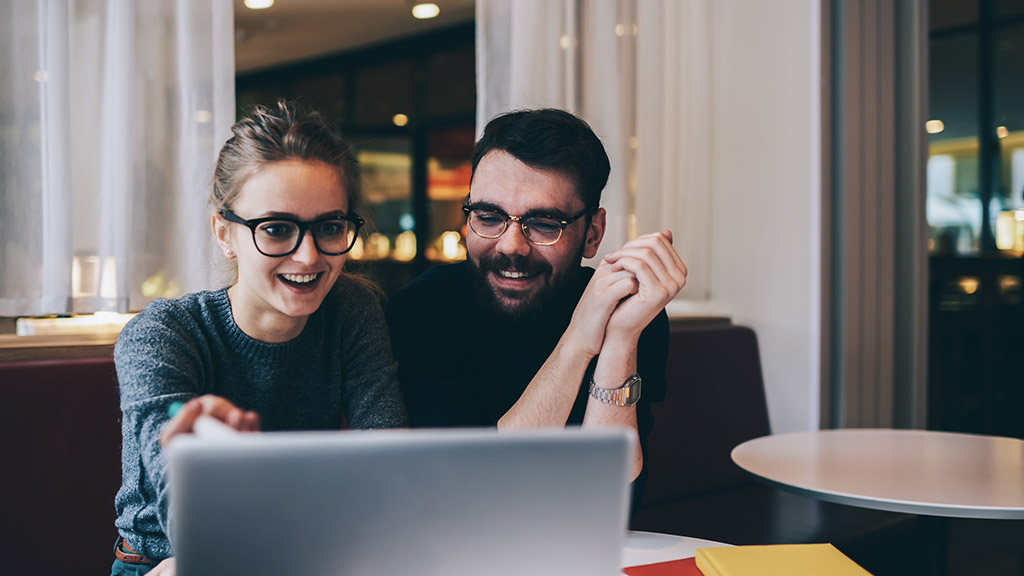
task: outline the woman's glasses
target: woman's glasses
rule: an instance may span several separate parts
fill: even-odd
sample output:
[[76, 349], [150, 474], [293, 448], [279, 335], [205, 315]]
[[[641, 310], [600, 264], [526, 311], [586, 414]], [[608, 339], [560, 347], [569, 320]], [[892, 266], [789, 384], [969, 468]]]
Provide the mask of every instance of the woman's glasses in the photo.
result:
[[251, 230], [255, 246], [260, 253], [269, 257], [282, 257], [294, 253], [300, 245], [307, 230], [312, 234], [314, 245], [321, 254], [332, 256], [341, 255], [351, 250], [360, 229], [364, 223], [363, 219], [355, 215], [333, 216], [311, 221], [303, 221], [282, 217], [272, 217], [247, 220], [240, 217], [228, 209], [221, 209], [220, 214], [225, 220], [247, 226]]

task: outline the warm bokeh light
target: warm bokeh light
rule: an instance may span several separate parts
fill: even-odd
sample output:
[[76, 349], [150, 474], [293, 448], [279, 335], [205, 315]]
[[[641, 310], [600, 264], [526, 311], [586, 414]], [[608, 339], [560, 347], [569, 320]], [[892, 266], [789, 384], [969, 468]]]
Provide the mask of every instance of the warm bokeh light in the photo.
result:
[[1015, 209], [1001, 211], [997, 216], [995, 236], [997, 248], [1001, 250], [1015, 252], [1013, 253], [1024, 254], [1024, 210]]
[[936, 119], [926, 121], [926, 125], [925, 125], [927, 133], [931, 134], [935, 134], [940, 133], [944, 130], [944, 125], [943, 121]]
[[248, 8], [255, 10], [265, 9], [273, 6], [275, 0], [245, 0], [244, 5]]
[[441, 252], [444, 259], [451, 260], [457, 260], [462, 254], [461, 245], [462, 238], [458, 231], [445, 231], [441, 236]]
[[389, 238], [383, 234], [375, 232], [370, 234], [364, 247], [364, 254], [367, 259], [380, 259], [387, 258], [390, 254], [391, 250], [391, 246]]
[[438, 16], [440, 12], [440, 9], [437, 4], [431, 3], [419, 3], [412, 7], [412, 15], [418, 19], [430, 19]]
[[400, 261], [411, 261], [416, 256], [416, 241], [415, 232], [408, 230], [399, 234], [395, 240], [395, 248], [393, 254], [394, 259]]
[[365, 255], [363, 241], [362, 237], [357, 237], [352, 249], [349, 252], [349, 258], [357, 260], [364, 258]]
[[399, 113], [394, 115], [392, 120], [395, 125], [401, 127], [408, 125], [408, 116], [404, 114]]
[[999, 275], [999, 286], [1001, 294], [1015, 294], [1021, 292], [1021, 280], [1019, 276], [1013, 275]]
[[1009, 134], [1009, 129], [1005, 126], [998, 126], [996, 130], [997, 136], [1001, 139], [1006, 138]]
[[977, 292], [980, 283], [978, 278], [974, 277], [963, 277], [958, 282], [959, 286], [963, 293], [970, 295], [974, 294]]

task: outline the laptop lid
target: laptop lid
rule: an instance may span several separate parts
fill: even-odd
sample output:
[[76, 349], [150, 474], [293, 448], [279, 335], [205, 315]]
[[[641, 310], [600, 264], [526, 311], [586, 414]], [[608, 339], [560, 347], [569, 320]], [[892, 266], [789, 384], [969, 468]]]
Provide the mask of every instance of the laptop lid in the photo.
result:
[[252, 434], [224, 439], [178, 437], [170, 447], [172, 541], [180, 576], [320, 574], [357, 575], [484, 575], [504, 576], [585, 574], [598, 576], [618, 574], [628, 515], [629, 465], [634, 447], [626, 430], [573, 430], [500, 433], [493, 430], [439, 430]]

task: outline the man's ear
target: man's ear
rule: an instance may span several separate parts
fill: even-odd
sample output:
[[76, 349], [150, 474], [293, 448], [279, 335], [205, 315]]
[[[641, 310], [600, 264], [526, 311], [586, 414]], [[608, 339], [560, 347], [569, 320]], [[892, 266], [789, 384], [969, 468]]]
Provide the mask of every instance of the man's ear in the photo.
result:
[[583, 258], [592, 258], [596, 255], [605, 232], [606, 226], [606, 212], [604, 208], [598, 208], [590, 220], [590, 225], [587, 230], [583, 253]]
[[230, 234], [227, 224], [219, 214], [211, 212], [211, 227], [214, 237], [225, 256], [230, 259], [234, 257], [234, 253], [232, 249]]

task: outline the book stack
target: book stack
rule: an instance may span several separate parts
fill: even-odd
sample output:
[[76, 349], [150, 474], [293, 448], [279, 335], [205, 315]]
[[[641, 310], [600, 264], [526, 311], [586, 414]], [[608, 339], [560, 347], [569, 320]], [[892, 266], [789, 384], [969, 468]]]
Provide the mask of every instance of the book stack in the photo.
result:
[[868, 572], [830, 544], [795, 544], [789, 545], [741, 546], [697, 549], [696, 557], [640, 566], [625, 568], [622, 573], [629, 576], [814, 576], [822, 575], [835, 576], [871, 576]]

